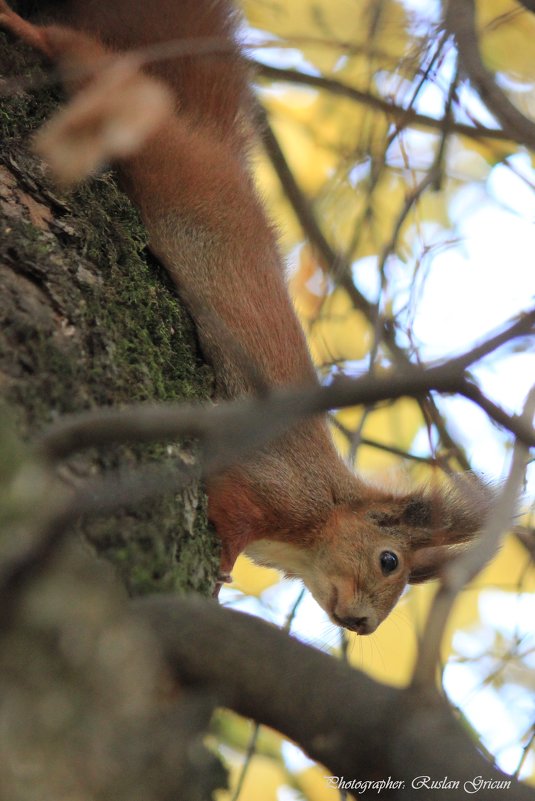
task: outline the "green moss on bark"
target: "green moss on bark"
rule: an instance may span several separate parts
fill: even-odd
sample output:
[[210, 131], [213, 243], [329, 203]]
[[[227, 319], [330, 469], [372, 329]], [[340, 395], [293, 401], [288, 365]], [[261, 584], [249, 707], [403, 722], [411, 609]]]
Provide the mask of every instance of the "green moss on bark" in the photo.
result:
[[[0, 304], [0, 394], [14, 410], [18, 431], [26, 438], [65, 413], [101, 406], [125, 404], [136, 401], [205, 400], [211, 395], [212, 375], [200, 356], [193, 326], [165, 272], [146, 250], [146, 235], [135, 210], [117, 186], [111, 173], [102, 174], [68, 196], [58, 192], [29, 148], [31, 132], [51, 114], [58, 103], [57, 91], [48, 87], [9, 95], [0, 112], [2, 147], [0, 157], [0, 282], [3, 288]], [[115, 564], [131, 593], [191, 589], [210, 594], [217, 571], [217, 543], [207, 524], [205, 502], [194, 466], [187, 491], [127, 510], [118, 515], [84, 524], [84, 531], [95, 547]], [[69, 481], [92, 473], [183, 456], [188, 464], [194, 461], [191, 443], [171, 446], [131, 447], [73, 460], [65, 469]], [[11, 90], [21, 78], [44, 87], [46, 73], [29, 50], [0, 33], [0, 73]]]

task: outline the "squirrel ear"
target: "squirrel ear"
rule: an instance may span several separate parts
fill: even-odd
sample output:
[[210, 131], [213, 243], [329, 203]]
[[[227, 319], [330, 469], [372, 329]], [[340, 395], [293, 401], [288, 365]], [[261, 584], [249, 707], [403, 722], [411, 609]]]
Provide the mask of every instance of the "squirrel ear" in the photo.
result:
[[433, 484], [402, 496], [393, 497], [370, 512], [370, 516], [379, 527], [396, 531], [409, 544], [410, 583], [417, 583], [436, 578], [443, 566], [463, 550], [463, 546], [475, 538], [484, 527], [486, 518], [491, 506], [494, 493], [490, 487], [484, 484], [474, 474], [452, 475], [445, 484]]
[[483, 528], [492, 503], [494, 492], [489, 486], [484, 484], [472, 474], [452, 476], [445, 487], [430, 487], [408, 498], [402, 517], [403, 521], [409, 528], [411, 547], [409, 583], [414, 584], [424, 582], [438, 577], [443, 566], [462, 552], [470, 541], [476, 538]]
[[489, 486], [484, 484], [473, 474], [452, 476], [445, 487], [433, 487], [425, 489], [420, 497], [409, 500], [403, 516], [407, 525], [414, 527], [411, 533], [411, 547], [409, 583], [414, 584], [424, 582], [438, 577], [444, 565], [462, 553], [468, 543], [482, 531], [493, 500], [494, 492]]

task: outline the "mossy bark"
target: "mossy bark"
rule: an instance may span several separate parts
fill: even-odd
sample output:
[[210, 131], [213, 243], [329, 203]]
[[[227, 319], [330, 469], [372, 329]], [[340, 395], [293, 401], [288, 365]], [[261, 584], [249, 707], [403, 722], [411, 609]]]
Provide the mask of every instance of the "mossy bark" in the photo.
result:
[[[133, 207], [119, 189], [111, 172], [100, 175], [71, 194], [61, 194], [47, 177], [44, 167], [31, 151], [31, 132], [50, 116], [60, 100], [59, 92], [46, 86], [48, 74], [32, 51], [0, 32], [0, 67], [2, 99], [0, 113], [0, 287], [0, 396], [12, 412], [18, 432], [27, 439], [64, 414], [101, 406], [118, 406], [135, 401], [207, 400], [212, 390], [212, 374], [200, 355], [193, 325], [164, 271], [146, 249], [146, 234]], [[130, 593], [192, 589], [210, 595], [217, 575], [218, 545], [206, 519], [206, 506], [197, 471], [185, 491], [125, 510], [116, 516], [82, 523], [83, 530], [98, 552], [113, 561]], [[121, 448], [72, 460], [63, 470], [69, 481], [77, 481], [91, 473], [173, 458], [195, 463], [195, 448], [191, 442], [169, 446]]]

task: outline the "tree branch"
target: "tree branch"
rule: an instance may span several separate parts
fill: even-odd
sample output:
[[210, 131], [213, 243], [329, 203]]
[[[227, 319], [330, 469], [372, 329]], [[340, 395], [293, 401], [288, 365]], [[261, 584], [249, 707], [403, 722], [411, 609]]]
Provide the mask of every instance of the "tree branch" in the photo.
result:
[[42, 573], [81, 517], [111, 513], [126, 506], [133, 505], [169, 492], [178, 492], [192, 480], [192, 466], [175, 462], [171, 465], [146, 466], [142, 469], [125, 473], [108, 473], [102, 478], [89, 481], [81, 488], [71, 492], [45, 474], [37, 476], [34, 464], [30, 469], [30, 476], [19, 476], [19, 482], [21, 486], [29, 479], [33, 485], [42, 485], [41, 493], [32, 498], [33, 506], [30, 517], [18, 525], [17, 536], [12, 536], [15, 551], [5, 558], [0, 565], [0, 624], [4, 624], [10, 618], [19, 598], [31, 579]]
[[483, 138], [501, 141], [513, 141], [520, 144], [525, 144], [524, 139], [514, 132], [507, 129], [503, 130], [489, 128], [482, 126], [474, 126], [448, 120], [438, 119], [397, 105], [369, 92], [362, 91], [335, 79], [300, 72], [293, 69], [275, 67], [268, 65], [254, 62], [254, 68], [260, 76], [274, 80], [300, 84], [326, 91], [338, 96], [342, 96], [381, 112], [398, 122], [398, 126], [419, 126], [436, 130], [440, 132], [447, 126], [448, 133], [454, 133], [478, 140]]
[[[405, 783], [405, 788], [384, 793], [390, 800], [421, 801], [421, 790], [413, 789], [410, 782], [418, 776], [442, 777], [449, 775], [462, 782], [482, 776], [485, 780], [504, 781], [510, 778], [488, 765], [437, 694], [395, 689], [378, 683], [343, 663], [298, 642], [263, 621], [196, 598], [181, 599], [160, 597], [135, 601], [132, 614], [146, 622], [160, 643], [169, 666], [180, 683], [212, 692], [223, 705], [276, 729], [296, 742], [337, 776], [350, 780], [385, 779], [389, 776]], [[535, 792], [515, 782], [513, 790], [481, 789], [477, 796], [485, 801], [509, 800], [512, 791], [516, 801], [534, 801]], [[437, 801], [451, 800], [451, 789], [437, 789], [432, 792]]]
[[505, 134], [512, 140], [535, 150], [535, 123], [524, 116], [501, 89], [483, 63], [480, 54], [475, 22], [475, 7], [474, 0], [447, 0], [445, 21], [448, 28], [453, 34], [456, 40], [461, 60], [466, 71], [484, 103], [500, 123]]
[[470, 366], [514, 339], [535, 333], [535, 307], [531, 310], [521, 313], [518, 317], [507, 324], [495, 334], [489, 337], [466, 353], [452, 360], [453, 364], [464, 370]]
[[105, 409], [66, 417], [48, 429], [36, 444], [36, 455], [47, 460], [60, 459], [88, 447], [133, 441], [145, 442], [191, 436], [198, 437], [206, 446], [205, 467], [209, 472], [219, 470], [282, 433], [307, 415], [322, 413], [330, 409], [375, 403], [404, 396], [421, 397], [432, 390], [448, 394], [459, 393], [477, 403], [493, 419], [530, 447], [535, 445], [535, 430], [517, 415], [509, 415], [487, 398], [466, 376], [463, 369], [513, 338], [525, 335], [534, 325], [535, 311], [531, 311], [497, 335], [463, 355], [438, 365], [424, 368], [409, 363], [404, 369], [368, 375], [356, 379], [338, 378], [330, 386], [299, 389], [279, 389], [264, 397], [227, 402], [214, 407], [168, 404], [155, 406], [141, 405], [119, 410]]
[[179, 487], [190, 476], [185, 465], [160, 466], [155, 470], [147, 469], [125, 476], [114, 474], [88, 484], [73, 494], [59, 488], [48, 476], [47, 464], [89, 447], [129, 442], [146, 442], [190, 436], [197, 437], [204, 446], [202, 469], [205, 476], [224, 469], [281, 434], [305, 416], [337, 408], [359, 404], [367, 405], [404, 396], [422, 397], [432, 390], [462, 394], [478, 403], [492, 418], [511, 431], [526, 445], [535, 447], [535, 431], [525, 418], [508, 415], [484, 396], [482, 392], [467, 379], [463, 368], [514, 338], [525, 334], [533, 322], [535, 312], [531, 312], [467, 353], [442, 364], [425, 368], [410, 364], [406, 370], [379, 374], [368, 374], [354, 381], [343, 377], [327, 387], [279, 390], [259, 398], [223, 403], [216, 407], [190, 406], [173, 404], [143, 405], [117, 410], [108, 408], [64, 418], [46, 431], [33, 449], [51, 486], [47, 495], [46, 512], [28, 523], [29, 530], [18, 553], [1, 567], [0, 582], [5, 598], [15, 599], [21, 586], [47, 563], [76, 520], [85, 514], [102, 514]]
[[[318, 252], [337, 282], [347, 293], [355, 307], [363, 312], [369, 321], [374, 325], [379, 313], [377, 306], [369, 302], [360, 292], [353, 282], [349, 264], [343, 255], [332, 248], [323, 234], [313, 211], [296, 181], [270, 125], [263, 108], [259, 104], [257, 117], [259, 128], [262, 132], [264, 145], [283, 188], [308, 239]], [[465, 469], [470, 469], [469, 464], [462, 450], [453, 440], [432, 398], [428, 397], [421, 399], [423, 411], [435, 425], [444, 445], [455, 453], [460, 465]], [[387, 347], [395, 360], [403, 364], [411, 364], [407, 354], [396, 342], [395, 329], [389, 321], [384, 321], [381, 330], [381, 339]]]
[[[501, 493], [494, 503], [487, 520], [484, 532], [480, 538], [461, 556], [445, 566], [440, 585], [430, 610], [421, 643], [420, 652], [413, 677], [413, 687], [434, 686], [442, 639], [454, 603], [458, 594], [468, 582], [476, 576], [498, 549], [501, 539], [511, 524], [530, 453], [523, 443], [517, 440], [514, 448], [512, 462], [508, 478]], [[530, 425], [535, 411], [535, 385], [528, 395], [521, 418], [526, 425]]]

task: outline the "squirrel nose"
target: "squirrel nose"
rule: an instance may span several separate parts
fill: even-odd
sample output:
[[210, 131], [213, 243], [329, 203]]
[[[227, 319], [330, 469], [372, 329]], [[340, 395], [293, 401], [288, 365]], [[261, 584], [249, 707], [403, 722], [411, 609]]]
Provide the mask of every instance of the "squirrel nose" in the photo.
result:
[[368, 630], [368, 624], [369, 622], [368, 617], [355, 617], [347, 616], [349, 617], [338, 618], [338, 622], [345, 628], [355, 631], [360, 634], [365, 634]]

